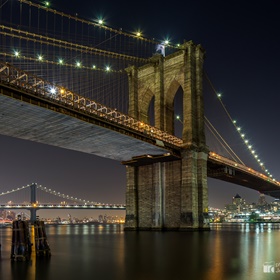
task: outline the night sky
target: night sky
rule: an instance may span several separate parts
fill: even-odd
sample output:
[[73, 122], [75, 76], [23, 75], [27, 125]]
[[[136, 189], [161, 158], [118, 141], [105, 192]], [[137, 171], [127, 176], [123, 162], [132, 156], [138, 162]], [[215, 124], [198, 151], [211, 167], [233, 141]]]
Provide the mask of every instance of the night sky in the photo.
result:
[[[100, 16], [105, 18], [106, 24], [116, 29], [121, 28], [125, 31], [134, 31], [140, 28], [147, 37], [163, 40], [168, 37], [173, 43], [191, 40], [197, 44], [201, 44], [206, 51], [204, 68], [217, 91], [222, 93], [222, 100], [231, 116], [238, 119], [245, 132], [249, 137], [260, 157], [275, 179], [280, 180], [279, 161], [280, 152], [279, 147], [279, 132], [280, 74], [279, 67], [280, 63], [279, 12], [276, 1], [184, 1], [184, 6], [178, 2], [142, 1], [137, 2], [115, 1], [58, 0], [51, 2], [53, 8], [68, 13], [77, 13], [81, 17], [87, 19], [95, 19]], [[0, 191], [4, 191], [34, 182], [69, 195], [90, 200], [111, 203], [125, 203], [125, 167], [118, 162], [90, 155], [12, 138], [0, 135]], [[242, 187], [220, 181], [209, 179], [209, 206], [223, 208], [227, 203], [231, 203], [231, 198], [237, 193], [249, 203], [256, 202], [259, 196], [258, 192]], [[82, 210], [74, 216], [96, 216], [100, 213], [86, 214]], [[61, 212], [60, 216], [67, 215]]]

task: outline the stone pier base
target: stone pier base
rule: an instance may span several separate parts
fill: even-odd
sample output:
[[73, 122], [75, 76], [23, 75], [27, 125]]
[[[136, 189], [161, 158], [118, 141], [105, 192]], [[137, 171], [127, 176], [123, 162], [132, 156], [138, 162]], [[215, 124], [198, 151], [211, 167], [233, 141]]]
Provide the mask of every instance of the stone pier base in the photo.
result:
[[207, 154], [190, 151], [185, 151], [182, 158], [184, 159], [170, 162], [162, 162], [141, 166], [127, 166], [126, 216], [125, 230], [137, 230], [160, 231], [165, 230], [180, 231], [209, 230], [208, 207], [208, 199], [206, 170], [207, 166]]

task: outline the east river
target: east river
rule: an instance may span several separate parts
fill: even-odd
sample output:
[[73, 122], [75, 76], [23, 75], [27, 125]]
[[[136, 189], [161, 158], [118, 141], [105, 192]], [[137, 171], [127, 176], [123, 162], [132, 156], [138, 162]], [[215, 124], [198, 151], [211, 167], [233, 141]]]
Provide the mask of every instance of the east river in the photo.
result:
[[11, 261], [10, 254], [11, 250], [12, 228], [0, 228], [1, 255], [0, 260], [0, 280], [7, 280], [99, 280], [198, 280], [211, 279], [215, 280], [280, 279], [280, 224], [266, 224], [211, 224], [211, 231], [203, 232], [125, 232], [122, 225], [46, 225], [46, 231], [51, 253], [51, 258], [37, 258], [33, 256], [30, 261]]

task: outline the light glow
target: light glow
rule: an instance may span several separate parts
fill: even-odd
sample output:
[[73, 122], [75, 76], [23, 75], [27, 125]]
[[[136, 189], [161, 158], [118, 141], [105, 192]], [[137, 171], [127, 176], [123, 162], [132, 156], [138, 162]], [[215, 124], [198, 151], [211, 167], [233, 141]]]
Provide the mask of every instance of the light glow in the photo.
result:
[[17, 57], [21, 56], [20, 55], [20, 52], [18, 51], [14, 51], [14, 55]]

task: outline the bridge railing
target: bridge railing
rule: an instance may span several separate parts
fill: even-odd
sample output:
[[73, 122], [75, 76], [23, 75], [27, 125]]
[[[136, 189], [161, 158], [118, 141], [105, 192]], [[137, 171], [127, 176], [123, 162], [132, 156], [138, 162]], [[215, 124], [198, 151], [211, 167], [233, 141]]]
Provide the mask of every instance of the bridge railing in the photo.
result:
[[257, 177], [261, 178], [261, 179], [269, 181], [269, 182], [278, 186], [280, 186], [280, 182], [276, 181], [276, 180], [269, 177], [264, 174], [254, 170], [254, 169], [251, 168], [241, 164], [238, 164], [238, 163], [227, 158], [212, 152], [209, 153], [209, 158], [211, 159], [215, 159], [215, 161], [218, 161], [239, 170], [247, 173], [252, 174]]
[[80, 110], [87, 113], [92, 114], [104, 119], [134, 130], [147, 135], [148, 136], [176, 146], [181, 146], [184, 142], [179, 138], [148, 124], [146, 124], [136, 119], [122, 113], [114, 109], [110, 108], [83, 96], [77, 94], [62, 86], [56, 85], [46, 81], [40, 78], [15, 67], [8, 63], [0, 62], [0, 78], [2, 83], [6, 83], [14, 87], [25, 90], [37, 96], [63, 104], [76, 110]]

